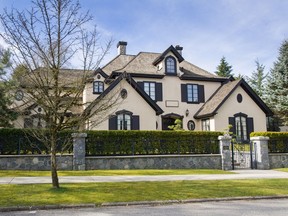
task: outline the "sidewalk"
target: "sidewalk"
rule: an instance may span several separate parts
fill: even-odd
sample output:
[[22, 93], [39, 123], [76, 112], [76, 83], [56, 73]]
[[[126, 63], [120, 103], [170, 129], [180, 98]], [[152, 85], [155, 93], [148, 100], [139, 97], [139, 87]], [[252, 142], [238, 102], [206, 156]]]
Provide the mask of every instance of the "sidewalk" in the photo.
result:
[[[288, 173], [272, 170], [234, 170], [233, 173], [235, 174], [222, 174], [200, 175], [167, 175], [135, 176], [59, 176], [59, 183], [78, 183], [114, 182], [126, 182], [149, 181], [164, 181], [193, 180], [225, 180], [248, 179], [263, 179], [288, 178]], [[40, 184], [51, 183], [51, 177], [2, 177], [0, 180], [0, 184]]]

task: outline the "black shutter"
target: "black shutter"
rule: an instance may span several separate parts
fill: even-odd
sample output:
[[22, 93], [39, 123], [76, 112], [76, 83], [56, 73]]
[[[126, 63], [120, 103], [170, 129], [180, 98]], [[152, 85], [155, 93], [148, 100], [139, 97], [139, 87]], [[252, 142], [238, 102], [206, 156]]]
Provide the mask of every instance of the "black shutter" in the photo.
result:
[[132, 117], [132, 130], [139, 130], [140, 129], [139, 120], [139, 116], [137, 115], [138, 116], [134, 115]]
[[137, 82], [137, 83], [142, 90], [144, 90], [144, 82]]
[[187, 88], [186, 84], [181, 84], [181, 101], [183, 102], [187, 102]]
[[156, 97], [156, 101], [163, 101], [163, 94], [162, 87], [162, 83], [156, 83], [155, 89], [156, 93], [155, 91]]
[[249, 140], [250, 138], [250, 133], [254, 132], [254, 121], [252, 117], [248, 117], [247, 120], [247, 133]]
[[236, 133], [235, 118], [233, 117], [229, 117], [229, 125], [232, 125], [231, 129], [230, 127], [230, 132], [232, 132], [234, 136]]
[[111, 116], [109, 119], [109, 130], [117, 130], [117, 116]]
[[204, 85], [198, 85], [198, 98], [200, 103], [204, 103], [205, 101], [205, 100]]

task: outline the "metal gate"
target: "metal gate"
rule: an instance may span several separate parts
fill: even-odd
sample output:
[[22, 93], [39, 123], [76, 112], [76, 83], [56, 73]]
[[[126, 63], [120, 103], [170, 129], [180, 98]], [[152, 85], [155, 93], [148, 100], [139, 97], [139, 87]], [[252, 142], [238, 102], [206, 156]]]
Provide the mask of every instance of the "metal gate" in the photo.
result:
[[256, 165], [256, 156], [255, 151], [256, 153], [256, 147], [252, 142], [246, 143], [238, 143], [232, 142], [231, 145], [232, 165], [232, 169], [257, 169]]

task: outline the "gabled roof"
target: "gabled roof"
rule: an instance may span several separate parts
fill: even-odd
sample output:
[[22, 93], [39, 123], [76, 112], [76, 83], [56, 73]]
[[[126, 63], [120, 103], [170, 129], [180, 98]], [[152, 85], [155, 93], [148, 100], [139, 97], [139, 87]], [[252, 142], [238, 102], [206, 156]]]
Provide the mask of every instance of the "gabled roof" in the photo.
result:
[[185, 61], [181, 54], [177, 50], [176, 48], [171, 45], [171, 46], [162, 53], [144, 52], [140, 52], [136, 55], [124, 55], [122, 54], [117, 56], [108, 63], [103, 67], [102, 66], [102, 71], [108, 75], [106, 79], [110, 81], [114, 79], [124, 72], [128, 73], [133, 77], [149, 78], [162, 79], [165, 75], [162, 70], [160, 73], [158, 65], [161, 61], [163, 61], [169, 52], [173, 53], [173, 55], [178, 59], [177, 67], [177, 71], [181, 70], [183, 74], [180, 73], [180, 79], [185, 80], [195, 80], [224, 82], [227, 78], [220, 77], [201, 68], [187, 61]]
[[109, 87], [95, 100], [99, 100], [106, 96], [107, 94], [119, 84], [121, 80], [126, 80], [136, 91], [155, 111], [157, 115], [159, 115], [163, 113], [163, 111], [156, 103], [156, 102], [151, 99], [146, 93], [128, 73], [124, 72], [114, 81], [109, 85]]
[[157, 58], [153, 61], [153, 65], [155, 66], [163, 60], [169, 52], [172, 52], [178, 60], [178, 61], [180, 64], [183, 60], [184, 62], [184, 59], [176, 49], [175, 47], [171, 45], [168, 49], [167, 49]]
[[[227, 78], [220, 77], [209, 73], [191, 64], [192, 67], [190, 68], [189, 68], [190, 70], [187, 69], [183, 67], [180, 67], [180, 71], [183, 73], [180, 77], [181, 80], [188, 80], [205, 81], [221, 82], [225, 82], [229, 79]], [[197, 71], [197, 73], [195, 72], [193, 72], [193, 71]], [[192, 72], [191, 70], [192, 69]]]
[[98, 74], [99, 74], [106, 79], [107, 77], [108, 79], [108, 75], [100, 68], [99, 68], [95, 70], [94, 75], [94, 76]]
[[103, 72], [104, 72], [108, 75], [109, 75], [114, 71], [118, 70], [126, 66], [131, 60], [135, 58], [135, 55], [118, 55], [104, 66], [101, 68]]
[[154, 74], [159, 74], [158, 72], [158, 68], [151, 63], [159, 56], [159, 53], [141, 52], [132, 58], [124, 67], [118, 67], [118, 69], [113, 71], [120, 72], [135, 73]]
[[217, 90], [208, 100], [198, 111], [194, 116], [194, 118], [198, 119], [211, 117], [217, 114], [217, 112], [219, 109], [229, 97], [236, 89], [240, 85], [243, 89], [260, 108], [266, 115], [267, 116], [271, 116], [274, 114], [273, 113], [261, 99], [244, 80], [245, 79], [241, 79], [239, 80], [233, 80], [226, 83], [220, 86]]

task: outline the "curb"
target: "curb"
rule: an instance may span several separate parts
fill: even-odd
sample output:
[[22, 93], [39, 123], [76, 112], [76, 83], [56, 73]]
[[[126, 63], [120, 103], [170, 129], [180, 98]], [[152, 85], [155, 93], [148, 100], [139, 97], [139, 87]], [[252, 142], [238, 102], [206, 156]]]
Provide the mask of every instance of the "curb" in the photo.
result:
[[198, 199], [178, 200], [174, 200], [152, 201], [146, 201], [124, 202], [105, 203], [99, 204], [69, 204], [65, 205], [65, 204], [54, 205], [34, 206], [18, 206], [4, 207], [0, 207], [0, 212], [23, 211], [47, 210], [63, 209], [80, 208], [114, 207], [119, 206], [155, 206], [160, 205], [183, 204], [191, 203], [212, 202], [216, 202], [233, 201], [256, 200], [279, 199], [288, 199], [288, 195], [282, 195], [280, 196], [265, 196], [243, 197], [238, 197], [218, 198]]

